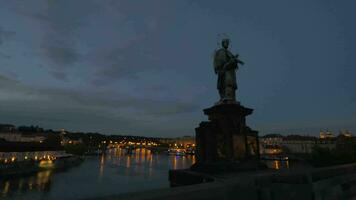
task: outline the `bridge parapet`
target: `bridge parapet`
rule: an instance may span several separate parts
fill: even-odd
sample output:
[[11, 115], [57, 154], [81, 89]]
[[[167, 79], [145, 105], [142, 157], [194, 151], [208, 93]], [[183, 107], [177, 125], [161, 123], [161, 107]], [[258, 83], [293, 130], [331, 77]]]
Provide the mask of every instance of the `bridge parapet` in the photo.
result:
[[129, 200], [164, 200], [168, 199], [173, 200], [183, 199], [188, 200], [203, 200], [222, 199], [226, 200], [235, 199], [270, 200], [292, 200], [296, 199], [315, 200], [342, 199], [350, 198], [356, 196], [356, 164], [351, 164], [347, 165], [341, 165], [332, 167], [304, 170], [298, 170], [274, 171], [270, 170], [240, 173], [215, 176], [213, 182], [199, 184], [172, 188], [160, 189], [142, 192], [119, 195], [101, 198], [97, 199], [110, 200], [118, 199]]

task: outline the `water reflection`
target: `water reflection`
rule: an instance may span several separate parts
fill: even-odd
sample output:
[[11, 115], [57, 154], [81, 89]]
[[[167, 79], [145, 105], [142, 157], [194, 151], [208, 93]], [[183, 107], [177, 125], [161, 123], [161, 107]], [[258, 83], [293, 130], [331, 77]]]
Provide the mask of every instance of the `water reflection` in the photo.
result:
[[[103, 153], [100, 157], [100, 164], [99, 173], [99, 177], [102, 177], [104, 172], [105, 159], [105, 155]], [[110, 156], [109, 159], [110, 161]]]
[[[95, 156], [86, 157], [85, 161], [79, 166], [60, 173], [55, 173], [52, 171], [43, 171], [31, 176], [8, 179], [0, 179], [0, 199], [48, 199], [52, 200], [61, 199], [70, 199], [93, 198], [108, 195], [152, 189], [165, 187], [169, 187], [168, 178], [168, 169], [180, 169], [190, 167], [195, 161], [195, 156], [190, 155], [182, 156], [169, 156], [165, 154], [156, 154], [147, 149], [138, 149], [128, 152], [124, 149], [109, 149], [106, 154]], [[269, 160], [264, 162], [271, 168], [276, 170], [290, 168], [290, 162], [291, 161]], [[291, 167], [295, 168], [296, 163], [292, 163]]]
[[291, 161], [287, 160], [265, 160], [267, 161], [262, 161], [266, 164], [268, 168], [278, 170], [283, 169], [287, 169], [291, 168], [289, 166], [289, 162]]
[[275, 160], [274, 163], [274, 169], [278, 169], [276, 170], [280, 169], [280, 161]]
[[42, 172], [38, 172], [35, 176], [30, 177], [26, 177], [9, 179], [2, 180], [0, 181], [0, 185], [2, 197], [10, 197], [17, 194], [40, 191], [45, 193], [49, 191], [50, 191], [51, 185], [51, 181], [52, 171], [40, 171]]
[[39, 172], [31, 176], [6, 179], [0, 179], [0, 199], [67, 199], [90, 198], [101, 196], [165, 187], [169, 187], [168, 178], [168, 170], [186, 168], [190, 167], [195, 161], [195, 156], [169, 156], [165, 154], [156, 154], [147, 149], [138, 149], [134, 150], [130, 153], [123, 149], [116, 148], [108, 150], [106, 154], [95, 156], [86, 157], [85, 161], [79, 166], [60, 173], [54, 173], [52, 170]]

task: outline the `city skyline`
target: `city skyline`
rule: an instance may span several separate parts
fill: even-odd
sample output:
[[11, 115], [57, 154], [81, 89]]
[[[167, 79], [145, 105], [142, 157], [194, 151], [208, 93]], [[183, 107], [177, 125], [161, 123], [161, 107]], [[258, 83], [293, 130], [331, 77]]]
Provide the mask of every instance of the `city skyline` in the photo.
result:
[[40, 0], [35, 3], [0, 0], [0, 122], [18, 125], [38, 125], [50, 129], [64, 129], [75, 131], [166, 137], [192, 135], [199, 122], [206, 119], [201, 110], [214, 104], [218, 99], [216, 88], [216, 77], [213, 72], [212, 57], [222, 30], [231, 38], [231, 50], [240, 54], [240, 58], [246, 63], [237, 73], [237, 100], [254, 110], [254, 115], [246, 119], [262, 135], [270, 133], [299, 133], [308, 132], [317, 135], [321, 129], [335, 131], [346, 130], [356, 133], [356, 111], [355, 74], [356, 30], [353, 20], [356, 16], [352, 9], [356, 3], [327, 1], [319, 2], [300, 1], [296, 2], [275, 1], [271, 2], [256, 2], [228, 1], [224, 4], [211, 1], [179, 1], [175, 2], [157, 1], [140, 3], [111, 1], [58, 1]]

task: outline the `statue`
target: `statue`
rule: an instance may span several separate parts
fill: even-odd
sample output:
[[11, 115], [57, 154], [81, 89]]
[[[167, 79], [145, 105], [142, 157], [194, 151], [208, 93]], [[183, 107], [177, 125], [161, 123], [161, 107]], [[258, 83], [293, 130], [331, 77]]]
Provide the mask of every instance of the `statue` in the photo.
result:
[[[220, 101], [216, 103], [212, 106], [203, 110], [208, 119], [200, 122], [198, 127], [195, 128], [196, 137], [195, 154], [196, 161], [189, 169], [183, 170], [169, 170], [169, 178], [171, 186], [178, 186], [195, 184], [214, 180], [214, 178], [220, 177], [220, 174], [227, 177], [227, 174], [245, 171], [254, 171], [268, 168], [264, 164], [259, 161], [260, 156], [258, 131], [251, 129], [246, 122], [246, 118], [253, 113], [253, 109], [245, 107], [236, 101], [235, 94], [237, 88], [236, 79], [236, 71], [240, 64], [244, 64], [238, 57], [238, 55], [233, 55], [228, 48], [229, 46], [229, 39], [224, 39], [220, 42], [222, 47], [215, 51], [214, 60], [214, 68], [215, 72], [218, 76], [217, 86], [220, 96]], [[202, 177], [198, 181], [197, 176]], [[210, 180], [209, 177], [214, 177]]]
[[215, 72], [218, 76], [217, 86], [218, 92], [219, 90], [220, 99], [219, 103], [236, 103], [235, 92], [237, 88], [236, 79], [236, 74], [235, 72], [238, 68], [238, 64], [243, 65], [245, 63], [238, 59], [238, 53], [234, 56], [228, 49], [229, 43], [229, 39], [223, 39], [221, 43], [222, 47], [215, 52], [214, 61], [214, 68]]

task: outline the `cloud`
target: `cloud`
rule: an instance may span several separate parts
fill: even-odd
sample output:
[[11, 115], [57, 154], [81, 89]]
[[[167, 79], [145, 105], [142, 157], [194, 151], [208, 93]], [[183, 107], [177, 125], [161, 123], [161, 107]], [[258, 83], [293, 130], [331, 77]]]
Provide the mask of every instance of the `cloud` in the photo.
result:
[[0, 75], [0, 88], [9, 88], [7, 87], [12, 86], [18, 84], [18, 81], [11, 79], [3, 75]]
[[151, 132], [156, 135], [168, 132], [175, 134], [186, 127], [185, 123], [192, 123], [189, 116], [200, 108], [193, 102], [188, 102], [168, 100], [156, 100], [125, 95], [110, 90], [102, 91], [87, 91], [75, 89], [69, 89], [28, 86], [16, 80], [0, 75], [0, 105], [1, 103], [0, 112], [8, 118], [0, 118], [1, 121], [7, 122], [40, 124], [46, 127], [55, 129], [63, 127], [70, 129], [89, 131], [98, 131], [112, 133], [119, 131], [132, 134], [143, 134], [147, 132]]
[[[144, 35], [140, 37], [136, 37], [130, 40], [127, 45], [125, 45], [122, 47], [111, 46], [106, 46], [105, 49], [98, 49], [92, 52], [87, 56], [89, 61], [95, 66], [101, 66], [94, 69], [92, 84], [97, 85], [106, 84], [112, 82], [121, 78], [138, 78], [137, 74], [147, 71], [160, 69], [162, 68], [158, 61], [155, 57], [150, 55], [146, 49], [145, 39]], [[121, 46], [119, 43], [117, 46]]]
[[82, 55], [77, 47], [78, 44], [79, 30], [82, 25], [82, 19], [91, 13], [90, 12], [95, 11], [95, 6], [92, 5], [91, 1], [39, 1], [38, 4], [33, 4], [25, 2], [19, 4], [15, 4], [15, 10], [19, 15], [24, 16], [31, 20], [38, 27], [37, 30], [41, 36], [41, 39], [38, 44], [40, 55], [47, 60], [46, 68], [49, 68], [50, 75], [59, 80], [66, 81], [71, 68], [74, 68], [74, 64], [79, 62]]
[[80, 56], [80, 55], [76, 50], [71, 47], [67, 45], [59, 46], [45, 44], [45, 45], [42, 46], [43, 50], [45, 56], [57, 66], [60, 67], [65, 67], [75, 63], [79, 60]]
[[72, 1], [65, 0], [56, 2], [42, 1], [38, 7], [30, 4], [23, 5], [19, 4], [16, 7], [17, 13], [33, 20], [40, 26], [43, 36], [40, 45], [40, 51], [42, 55], [49, 63], [45, 66], [49, 68], [50, 74], [57, 79], [67, 81], [70, 73], [79, 66], [92, 72], [90, 76], [87, 80], [94, 85], [100, 86], [107, 85], [119, 79], [126, 78], [138, 78], [137, 74], [147, 71], [161, 68], [159, 60], [160, 56], [156, 49], [156, 35], [163, 23], [163, 13], [170, 12], [156, 7], [164, 2], [155, 2], [148, 5], [151, 9], [142, 9], [137, 7], [136, 3], [111, 1], [102, 1], [99, 3], [96, 1], [86, 0]]
[[[80, 61], [82, 55], [78, 51], [78, 50], [73, 47], [73, 45], [68, 43], [69, 38], [58, 38], [57, 36], [57, 40], [64, 42], [46, 41], [46, 40], [42, 42], [41, 49], [42, 54], [47, 60], [49, 64], [45, 66], [49, 69], [50, 76], [51, 75], [58, 80], [67, 81], [69, 70], [74, 68], [74, 65]], [[56, 38], [50, 34], [45, 37], [51, 37]]]
[[11, 57], [11, 56], [6, 54], [2, 52], [0, 52], [0, 57], [8, 59], [12, 58]]
[[41, 96], [41, 98], [46, 99], [58, 100], [62, 101], [83, 107], [92, 108], [99, 108], [105, 110], [110, 110], [114, 112], [126, 110], [130, 110], [131, 113], [138, 113], [149, 116], [162, 117], [166, 117], [172, 115], [185, 113], [189, 113], [195, 111], [199, 108], [196, 104], [192, 102], [155, 100], [151, 99], [128, 96], [124, 94], [118, 94], [114, 91], [106, 91], [98, 92], [82, 91], [65, 89], [43, 88], [39, 88], [35, 90], [37, 95]]
[[10, 38], [14, 36], [16, 33], [15, 31], [11, 31], [5, 30], [0, 26], [0, 45], [2, 45], [4, 41], [5, 40]]
[[62, 71], [58, 70], [53, 70], [49, 72], [51, 73], [50, 74], [55, 78], [58, 80], [64, 81], [68, 81], [68, 78], [66, 73]]

